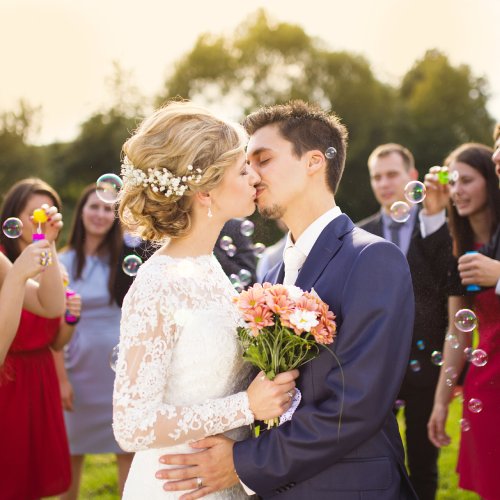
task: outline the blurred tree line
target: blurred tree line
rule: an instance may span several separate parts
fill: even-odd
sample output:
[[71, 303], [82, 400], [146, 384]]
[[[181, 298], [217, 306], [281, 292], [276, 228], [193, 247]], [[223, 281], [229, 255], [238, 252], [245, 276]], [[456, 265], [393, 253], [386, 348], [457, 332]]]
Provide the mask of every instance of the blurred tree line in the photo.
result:
[[[356, 221], [376, 210], [377, 206], [370, 189], [366, 161], [371, 149], [384, 142], [399, 142], [412, 150], [422, 177], [430, 166], [441, 163], [448, 152], [463, 142], [474, 141], [490, 144], [494, 121], [486, 109], [489, 93], [486, 78], [474, 76], [467, 65], [453, 66], [446, 55], [436, 50], [429, 50], [413, 66], [396, 86], [379, 81], [365, 58], [352, 53], [331, 51], [322, 40], [309, 36], [300, 26], [271, 21], [263, 10], [259, 10], [229, 36], [202, 34], [189, 52], [176, 62], [159, 95], [153, 97], [156, 107], [173, 98], [188, 98], [216, 109], [238, 120], [257, 107], [297, 99], [311, 101], [337, 113], [350, 131], [347, 165], [337, 197], [338, 204]], [[1, 192], [5, 192], [12, 183], [27, 176], [39, 176], [51, 183], [60, 193], [70, 211], [83, 186], [96, 180], [101, 174], [109, 172], [119, 173], [121, 145], [136, 127], [146, 109], [145, 102], [131, 85], [128, 75], [116, 63], [112, 80], [113, 101], [109, 108], [94, 113], [81, 125], [79, 134], [73, 142], [34, 146], [28, 140], [36, 129], [40, 111], [21, 100], [16, 110], [0, 113], [0, 172]], [[274, 225], [257, 219], [256, 238], [267, 244], [278, 237]]]

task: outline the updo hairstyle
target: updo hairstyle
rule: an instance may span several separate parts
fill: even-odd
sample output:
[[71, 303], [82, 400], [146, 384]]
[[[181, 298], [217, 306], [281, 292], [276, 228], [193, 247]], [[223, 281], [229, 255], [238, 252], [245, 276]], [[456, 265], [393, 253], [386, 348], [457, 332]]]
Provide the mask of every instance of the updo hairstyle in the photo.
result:
[[[134, 228], [134, 232], [146, 240], [161, 242], [168, 238], [180, 238], [189, 233], [192, 222], [193, 195], [198, 192], [207, 192], [213, 189], [220, 183], [227, 168], [234, 164], [244, 150], [247, 137], [242, 127], [217, 117], [207, 110], [188, 102], [171, 102], [157, 110], [140, 124], [137, 130], [123, 145], [122, 153], [133, 167], [149, 175], [148, 169], [161, 171], [165, 168], [176, 177], [182, 178], [195, 174], [191, 179], [184, 182], [188, 187], [182, 195], [172, 194], [166, 197], [164, 192], [154, 191], [150, 185], [134, 185], [125, 181], [120, 198], [118, 210], [121, 219], [125, 226]], [[197, 183], [195, 177], [200, 177]]]

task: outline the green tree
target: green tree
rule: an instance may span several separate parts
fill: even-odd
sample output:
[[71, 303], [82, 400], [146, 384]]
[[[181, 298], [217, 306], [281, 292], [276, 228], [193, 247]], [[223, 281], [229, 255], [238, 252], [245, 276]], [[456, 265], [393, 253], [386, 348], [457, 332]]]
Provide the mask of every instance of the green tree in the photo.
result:
[[67, 143], [58, 143], [50, 145], [47, 149], [48, 160], [53, 168], [53, 182], [63, 198], [69, 202], [70, 210], [79, 196], [84, 186], [96, 181], [102, 174], [109, 173], [120, 174], [121, 148], [123, 144], [137, 126], [145, 101], [132, 82], [132, 74], [124, 70], [118, 63], [114, 62], [111, 75], [107, 80], [110, 96], [111, 107], [93, 113], [86, 121], [81, 124], [79, 134], [74, 141]]
[[467, 65], [452, 66], [446, 55], [437, 50], [428, 50], [423, 58], [417, 61], [404, 77], [400, 89], [400, 94], [409, 119], [407, 131], [406, 143], [416, 156], [421, 172], [425, 171], [434, 164], [440, 164], [450, 151], [462, 143], [472, 141], [489, 144], [491, 140], [491, 133], [494, 121], [488, 112], [486, 106], [489, 96], [488, 83], [484, 77], [475, 77]]
[[55, 144], [50, 147], [51, 157], [50, 163], [54, 166], [54, 183], [63, 198], [72, 204], [78, 198], [83, 187], [97, 180], [102, 174], [109, 173], [120, 174], [121, 152], [121, 146], [130, 135], [136, 125], [136, 119], [124, 116], [112, 109], [107, 112], [97, 112], [82, 124], [79, 136], [72, 142], [68, 144]]
[[40, 109], [29, 104], [25, 100], [20, 100], [15, 110], [5, 111], [0, 114], [0, 193], [5, 193], [13, 183], [25, 177], [34, 176], [46, 178], [47, 172], [43, 149], [29, 144], [28, 140], [38, 129]]

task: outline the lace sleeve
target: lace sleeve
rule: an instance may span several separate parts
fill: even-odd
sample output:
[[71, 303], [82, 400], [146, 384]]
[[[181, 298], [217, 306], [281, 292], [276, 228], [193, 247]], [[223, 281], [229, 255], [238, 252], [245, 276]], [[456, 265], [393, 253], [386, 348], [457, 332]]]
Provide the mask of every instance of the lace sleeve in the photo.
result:
[[113, 401], [113, 430], [118, 443], [126, 452], [175, 445], [213, 435], [252, 423], [253, 417], [246, 392], [242, 392], [222, 398], [210, 400], [191, 406], [177, 406], [164, 402], [164, 395], [168, 369], [181, 327], [176, 324], [176, 314], [184, 310], [196, 291], [186, 278], [162, 275], [152, 266], [137, 278], [124, 302], [122, 315], [119, 354], [117, 365]]

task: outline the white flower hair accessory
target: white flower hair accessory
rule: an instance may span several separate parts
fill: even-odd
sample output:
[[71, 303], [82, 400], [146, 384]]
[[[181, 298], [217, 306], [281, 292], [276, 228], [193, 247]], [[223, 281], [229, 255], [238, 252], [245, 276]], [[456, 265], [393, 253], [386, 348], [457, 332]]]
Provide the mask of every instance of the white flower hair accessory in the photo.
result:
[[125, 156], [121, 168], [121, 175], [125, 184], [136, 186], [150, 187], [155, 193], [162, 191], [167, 198], [173, 195], [182, 196], [188, 188], [187, 182], [192, 182], [199, 183], [202, 177], [202, 171], [198, 167], [195, 171], [192, 165], [188, 165], [187, 169], [190, 174], [182, 176], [174, 176], [167, 168], [155, 169], [149, 168], [147, 173], [137, 168]]

